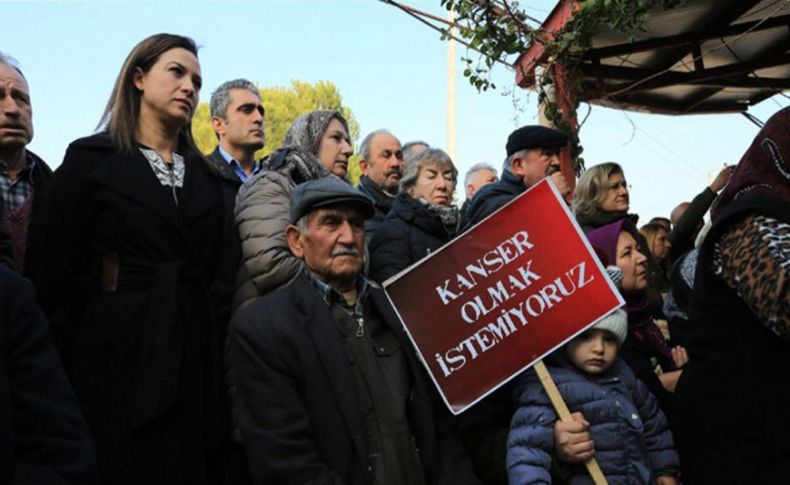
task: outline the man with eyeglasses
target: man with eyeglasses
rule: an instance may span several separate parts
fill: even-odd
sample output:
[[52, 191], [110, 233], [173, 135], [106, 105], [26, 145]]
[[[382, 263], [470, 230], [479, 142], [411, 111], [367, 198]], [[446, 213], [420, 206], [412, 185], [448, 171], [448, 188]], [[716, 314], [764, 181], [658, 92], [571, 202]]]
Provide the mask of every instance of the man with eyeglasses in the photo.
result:
[[463, 231], [480, 221], [545, 177], [551, 176], [561, 195], [565, 198], [570, 192], [570, 187], [560, 170], [559, 153], [567, 144], [568, 140], [565, 134], [557, 130], [537, 125], [528, 125], [515, 130], [509, 135], [506, 145], [507, 157], [505, 161], [501, 180], [483, 187], [473, 198], [466, 213], [462, 226]]

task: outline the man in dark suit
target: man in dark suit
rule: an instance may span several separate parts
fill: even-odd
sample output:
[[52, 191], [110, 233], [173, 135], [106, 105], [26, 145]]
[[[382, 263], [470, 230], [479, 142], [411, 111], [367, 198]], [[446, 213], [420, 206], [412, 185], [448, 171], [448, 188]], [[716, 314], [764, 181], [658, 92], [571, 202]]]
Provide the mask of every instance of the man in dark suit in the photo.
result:
[[58, 355], [48, 336], [47, 322], [36, 305], [32, 285], [25, 279], [8, 269], [0, 267], [0, 484], [86, 484], [95, 481], [96, 454], [88, 429], [73, 391], [61, 366]]
[[234, 315], [231, 325], [231, 357], [236, 366], [238, 382], [238, 419], [255, 483], [418, 484], [448, 483], [457, 484], [477, 483], [460, 445], [447, 426], [447, 410], [438, 407], [416, 355], [383, 291], [363, 276], [364, 221], [375, 213], [370, 199], [340, 180], [330, 177], [304, 183], [296, 187], [290, 200], [291, 223], [285, 232], [291, 252], [305, 262], [305, 271], [286, 286], [264, 296]]
[[215, 90], [211, 97], [210, 103], [211, 123], [219, 142], [217, 147], [209, 156], [210, 161], [224, 178], [238, 186], [261, 169], [254, 157], [255, 152], [263, 147], [265, 143], [263, 120], [265, 111], [257, 88], [250, 81], [243, 79], [236, 79], [224, 83]]
[[45, 162], [26, 148], [33, 138], [32, 109], [28, 84], [20, 68], [11, 58], [0, 53], [0, 260], [25, 275], [31, 276], [36, 275], [41, 238], [48, 202], [48, 193], [52, 172]]

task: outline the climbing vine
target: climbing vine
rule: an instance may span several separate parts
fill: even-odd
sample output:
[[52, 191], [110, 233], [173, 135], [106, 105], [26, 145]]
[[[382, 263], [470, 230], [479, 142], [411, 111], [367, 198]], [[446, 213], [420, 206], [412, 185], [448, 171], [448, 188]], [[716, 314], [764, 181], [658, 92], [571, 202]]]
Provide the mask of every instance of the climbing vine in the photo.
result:
[[580, 54], [591, 47], [594, 33], [603, 26], [622, 33], [630, 40], [634, 40], [638, 34], [648, 31], [647, 13], [651, 9], [667, 9], [682, 4], [686, 0], [582, 0], [576, 3], [577, 10], [559, 32], [546, 32], [540, 28], [540, 21], [532, 17], [514, 0], [440, 0], [442, 6], [455, 14], [457, 30], [444, 29], [445, 36], [455, 35], [465, 41], [469, 49], [463, 60], [465, 64], [464, 75], [474, 87], [481, 91], [497, 88], [490, 78], [491, 71], [497, 61], [512, 66], [517, 57], [535, 43], [541, 44], [545, 50], [545, 58], [549, 60], [541, 77], [536, 83], [539, 99], [543, 103], [545, 116], [558, 128], [569, 136], [574, 168], [578, 174], [583, 170], [582, 148], [579, 143], [578, 128], [571, 120], [575, 119], [581, 85], [563, 85], [564, 89], [575, 89], [571, 108], [565, 113], [549, 95], [549, 90], [558, 84], [558, 76], [563, 76], [567, 79], [576, 79], [575, 72]]

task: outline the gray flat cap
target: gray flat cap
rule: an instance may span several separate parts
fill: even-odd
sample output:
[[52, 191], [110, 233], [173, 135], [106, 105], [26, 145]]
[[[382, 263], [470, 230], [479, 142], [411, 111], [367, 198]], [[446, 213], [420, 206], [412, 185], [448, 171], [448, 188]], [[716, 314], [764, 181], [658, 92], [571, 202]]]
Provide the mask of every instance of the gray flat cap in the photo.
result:
[[292, 190], [290, 201], [290, 215], [291, 223], [295, 224], [300, 218], [316, 208], [342, 203], [350, 204], [359, 208], [366, 220], [373, 216], [375, 212], [373, 202], [367, 195], [363, 194], [347, 183], [334, 176], [330, 176], [305, 182], [298, 185]]

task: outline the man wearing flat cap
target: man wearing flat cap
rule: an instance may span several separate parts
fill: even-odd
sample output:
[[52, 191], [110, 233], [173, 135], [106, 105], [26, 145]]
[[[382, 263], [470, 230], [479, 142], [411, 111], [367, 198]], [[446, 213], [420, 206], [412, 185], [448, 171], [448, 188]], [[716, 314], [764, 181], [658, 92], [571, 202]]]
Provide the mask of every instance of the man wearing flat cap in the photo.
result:
[[[571, 189], [559, 169], [559, 152], [568, 144], [567, 136], [558, 130], [536, 125], [520, 127], [509, 135], [506, 145], [507, 156], [501, 180], [481, 188], [471, 201], [462, 224], [462, 231], [479, 222], [547, 176], [551, 176], [561, 195], [566, 198]], [[467, 411], [456, 418], [456, 427], [466, 447], [478, 475], [489, 484], [508, 484], [506, 461], [506, 442], [514, 410], [512, 401], [513, 385], [512, 381], [498, 389]], [[577, 448], [592, 443], [583, 425], [573, 423], [569, 425], [559, 420], [555, 426], [555, 445], [558, 458], [564, 462], [580, 461]], [[528, 210], [523, 217], [529, 217]]]
[[566, 197], [570, 192], [570, 187], [559, 169], [559, 154], [561, 149], [567, 145], [567, 136], [558, 130], [537, 125], [528, 125], [515, 130], [509, 135], [506, 145], [507, 158], [504, 164], [502, 178], [497, 182], [484, 187], [472, 198], [461, 228], [466, 229], [479, 222], [536, 183], [550, 174], [562, 196]]
[[365, 239], [364, 222], [375, 213], [372, 200], [338, 178], [328, 177], [299, 184], [292, 193], [290, 204], [291, 223], [285, 233], [291, 252], [304, 262], [304, 271], [288, 285], [257, 299], [254, 303], [236, 313], [231, 323], [231, 358], [237, 373], [237, 407], [239, 426], [255, 483], [420, 484], [445, 483], [477, 483], [459, 440], [449, 431], [447, 410], [438, 407], [416, 355], [382, 289], [366, 279], [362, 271]]

